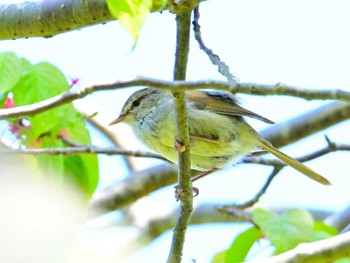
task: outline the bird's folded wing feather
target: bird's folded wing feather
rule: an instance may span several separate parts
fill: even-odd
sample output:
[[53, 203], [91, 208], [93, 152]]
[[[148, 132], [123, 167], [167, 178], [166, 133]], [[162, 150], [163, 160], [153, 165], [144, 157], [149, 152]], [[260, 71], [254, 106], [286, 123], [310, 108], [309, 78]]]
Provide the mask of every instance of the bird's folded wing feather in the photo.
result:
[[186, 93], [186, 98], [188, 102], [189, 102], [199, 109], [204, 110], [208, 110], [219, 114], [236, 116], [240, 116], [254, 118], [267, 123], [271, 124], [275, 123], [270, 120], [260, 115], [246, 109], [242, 107], [237, 104], [234, 96], [230, 93], [221, 91], [209, 92], [197, 90], [195, 91], [191, 91]]

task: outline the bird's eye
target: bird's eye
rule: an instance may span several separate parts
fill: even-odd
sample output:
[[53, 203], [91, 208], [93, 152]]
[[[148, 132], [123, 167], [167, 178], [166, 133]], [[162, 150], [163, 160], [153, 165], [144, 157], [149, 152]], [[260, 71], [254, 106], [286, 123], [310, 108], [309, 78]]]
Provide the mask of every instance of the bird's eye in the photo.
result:
[[130, 111], [132, 111], [137, 107], [140, 105], [140, 100], [135, 100], [134, 102], [133, 100], [131, 107], [130, 106]]
[[138, 107], [140, 105], [140, 101], [139, 100], [135, 100], [135, 102], [134, 100], [132, 104], [133, 108], [135, 107]]

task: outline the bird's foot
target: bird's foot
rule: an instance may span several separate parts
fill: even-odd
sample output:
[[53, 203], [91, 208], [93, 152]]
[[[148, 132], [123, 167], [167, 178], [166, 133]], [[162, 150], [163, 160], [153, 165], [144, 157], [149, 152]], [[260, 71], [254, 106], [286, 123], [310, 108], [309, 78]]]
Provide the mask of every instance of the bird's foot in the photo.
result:
[[[186, 150], [186, 146], [184, 145], [179, 141], [175, 138], [174, 139], [174, 146], [177, 151], [180, 152], [180, 153], [185, 151]], [[192, 148], [195, 144], [195, 139], [191, 137], [190, 138], [190, 148]]]
[[[175, 188], [175, 197], [176, 201], [179, 201], [181, 199], [181, 195], [178, 190], [179, 188], [179, 186], [177, 185], [173, 188]], [[199, 193], [199, 189], [195, 187], [191, 188], [193, 189], [193, 197], [196, 197]]]

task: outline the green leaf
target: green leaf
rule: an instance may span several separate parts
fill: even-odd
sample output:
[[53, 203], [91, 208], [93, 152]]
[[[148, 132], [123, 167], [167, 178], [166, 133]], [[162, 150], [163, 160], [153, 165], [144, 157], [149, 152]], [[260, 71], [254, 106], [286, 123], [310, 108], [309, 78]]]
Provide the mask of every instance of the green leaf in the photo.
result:
[[4, 104], [7, 97], [8, 93], [4, 92], [6, 93], [1, 93], [0, 91], [0, 108], [3, 107]]
[[324, 239], [337, 235], [338, 233], [337, 229], [336, 229], [332, 226], [326, 225], [324, 222], [320, 221], [315, 221], [314, 228], [314, 230], [311, 235], [309, 241], [310, 242], [316, 241]]
[[0, 56], [0, 92], [2, 93], [11, 90], [20, 78], [21, 70], [21, 61], [14, 52], [8, 52], [6, 53], [1, 53]]
[[226, 254], [227, 250], [223, 250], [225, 251], [220, 252], [215, 255], [214, 256], [211, 261], [211, 263], [225, 263]]
[[[63, 130], [67, 133], [70, 139], [79, 144], [90, 144], [90, 136], [83, 119], [80, 113], [75, 110], [71, 102], [66, 105], [52, 109], [28, 118], [31, 124], [31, 128], [26, 134], [27, 138], [24, 143], [28, 146], [38, 145], [43, 148], [60, 147], [65, 147], [62, 141], [57, 135]], [[70, 87], [62, 72], [54, 66], [48, 63], [41, 63], [33, 65], [26, 60], [22, 60], [22, 75], [20, 79], [13, 90], [15, 103], [18, 105], [27, 105], [47, 99], [62, 93], [68, 91]], [[66, 156], [60, 155], [41, 155], [36, 158], [37, 162], [43, 173], [58, 177], [63, 181], [68, 180], [72, 181], [76, 184], [86, 193], [90, 196], [96, 188], [98, 177], [98, 163], [96, 155], [75, 154]]]
[[241, 233], [236, 237], [231, 246], [226, 252], [225, 263], [230, 263], [243, 262], [246, 257], [249, 251], [253, 245], [257, 240], [259, 240], [261, 233], [257, 228], [253, 227]]
[[[59, 177], [60, 181], [62, 181], [64, 177], [64, 156], [62, 155], [37, 155], [36, 158], [38, 165], [44, 176], [48, 177], [57, 178]], [[44, 136], [41, 140], [41, 144], [42, 148], [61, 147], [63, 147], [63, 142], [59, 140], [55, 137], [48, 135], [49, 136]]]
[[344, 258], [338, 259], [334, 261], [332, 262], [334, 263], [350, 263], [350, 258], [348, 257]]
[[159, 11], [159, 12], [163, 11], [166, 6], [168, 2], [168, 0], [153, 0], [153, 5], [152, 9], [155, 10]]
[[295, 247], [300, 243], [309, 241], [311, 236], [313, 232], [314, 225], [314, 221], [310, 213], [306, 211], [298, 209], [292, 209], [286, 210], [283, 214], [279, 215], [273, 213], [259, 208], [253, 212], [253, 219], [256, 224], [260, 227], [262, 234], [264, 234], [276, 248], [276, 254], [282, 253]]
[[[97, 155], [89, 154], [79, 154], [75, 155], [70, 155], [65, 158], [65, 169], [66, 173], [70, 174], [73, 179], [77, 184], [81, 186], [84, 191], [90, 196], [96, 188], [98, 181], [98, 160]], [[69, 135], [69, 139], [80, 144], [90, 144], [91, 142], [89, 131], [88, 131], [81, 116], [80, 120], [76, 121], [69, 126], [66, 130]]]
[[143, 23], [152, 9], [153, 1], [151, 0], [106, 0], [110, 12], [116, 19], [120, 20], [123, 25], [129, 32], [131, 34], [135, 41], [138, 39], [139, 32], [141, 28]]
[[[13, 90], [15, 105], [27, 105], [47, 99], [69, 90], [69, 85], [63, 73], [57, 68], [51, 64], [45, 62], [34, 65], [31, 65], [27, 60], [22, 60], [23, 69], [21, 78]], [[49, 131], [59, 123], [64, 117], [65, 112], [68, 106], [62, 106], [39, 114], [33, 117], [28, 118], [31, 123], [32, 129], [27, 140], [32, 140]]]

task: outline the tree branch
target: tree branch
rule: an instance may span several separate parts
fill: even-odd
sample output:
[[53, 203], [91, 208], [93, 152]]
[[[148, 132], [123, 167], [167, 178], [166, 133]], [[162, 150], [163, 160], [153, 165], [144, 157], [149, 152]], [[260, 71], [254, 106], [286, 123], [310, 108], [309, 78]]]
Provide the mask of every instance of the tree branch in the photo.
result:
[[76, 0], [42, 0], [42, 1], [18, 3], [14, 4], [0, 4], [0, 11], [0, 38], [1, 40], [34, 37], [50, 37], [61, 33], [96, 24], [104, 23], [113, 20], [106, 5], [105, 0], [90, 0], [86, 1]]
[[[176, 114], [176, 140], [183, 148], [178, 153], [178, 160], [179, 164], [178, 175], [178, 185], [176, 189], [180, 202], [180, 209], [176, 223], [173, 232], [172, 244], [171, 245], [167, 261], [169, 263], [174, 263], [181, 262], [184, 243], [186, 234], [193, 208], [193, 190], [191, 180], [190, 146], [189, 131], [187, 115], [187, 108], [185, 98], [185, 93], [176, 91], [177, 92], [173, 92]], [[186, 75], [189, 48], [190, 27], [191, 17], [191, 9], [186, 10], [188, 11], [176, 15], [177, 35], [174, 72], [174, 80], [186, 80]]]
[[315, 109], [296, 117], [284, 122], [276, 124], [260, 132], [261, 136], [271, 142], [274, 146], [278, 148], [282, 146], [287, 145], [310, 135], [318, 131], [323, 130], [334, 125], [350, 118], [350, 104], [348, 103], [335, 101], [319, 107]]
[[[211, 89], [226, 90], [235, 93], [240, 93], [256, 95], [287, 95], [312, 100], [310, 99], [335, 100], [342, 100], [350, 102], [350, 92], [338, 90], [312, 90], [293, 87], [281, 84], [273, 85], [268, 85], [248, 83], [230, 83], [219, 81], [172, 81], [156, 80], [148, 78], [140, 78], [128, 81], [121, 81], [110, 84], [92, 86], [74, 91], [70, 91], [43, 101], [29, 105], [6, 109], [0, 109], [0, 120], [16, 117], [27, 116], [31, 116], [62, 105], [84, 97], [94, 92], [109, 90], [114, 90], [127, 87], [144, 86], [150, 86], [156, 88], [172, 91], [179, 91], [199, 89]], [[345, 103], [338, 107], [345, 107]]]
[[90, 217], [94, 217], [98, 215], [118, 209], [130, 204], [154, 191], [171, 184], [175, 184], [177, 179], [177, 166], [169, 164], [163, 164], [140, 171], [134, 172], [134, 176], [130, 176], [122, 181], [103, 190], [95, 192], [90, 202]]
[[0, 151], [0, 155], [16, 155], [20, 154], [31, 155], [41, 155], [45, 154], [54, 155], [63, 155], [83, 153], [86, 154], [94, 154], [117, 155], [122, 155], [126, 156], [139, 157], [154, 158], [162, 160], [167, 160], [160, 155], [149, 152], [124, 150], [117, 147], [100, 147], [89, 145], [82, 145], [80, 146], [69, 147], [61, 148], [50, 148], [28, 149], [4, 150]]
[[328, 262], [332, 262], [337, 259], [350, 256], [350, 232], [323, 240], [311, 243], [304, 243], [299, 245], [294, 249], [282, 254], [266, 259], [262, 259], [250, 261], [250, 263], [313, 263], [320, 262], [318, 263]]
[[233, 208], [242, 210], [252, 206], [258, 202], [259, 202], [260, 198], [266, 191], [277, 174], [281, 171], [282, 167], [280, 166], [275, 166], [272, 172], [269, 176], [268, 178], [263, 186], [254, 197], [250, 200], [241, 204], [237, 204], [229, 205], [222, 206], [222, 209], [220, 210], [224, 211], [228, 209], [232, 209]]
[[[298, 157], [294, 158], [300, 162], [306, 162], [320, 157], [327, 154], [338, 151], [350, 151], [350, 145], [341, 144], [337, 144], [332, 142], [332, 143], [321, 149], [305, 155], [300, 157]], [[248, 156], [242, 161], [245, 163], [253, 163], [257, 164], [273, 166], [278, 167], [283, 167], [288, 165], [278, 159], [268, 159], [256, 156]]]

